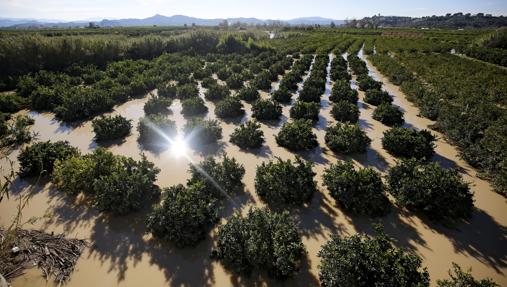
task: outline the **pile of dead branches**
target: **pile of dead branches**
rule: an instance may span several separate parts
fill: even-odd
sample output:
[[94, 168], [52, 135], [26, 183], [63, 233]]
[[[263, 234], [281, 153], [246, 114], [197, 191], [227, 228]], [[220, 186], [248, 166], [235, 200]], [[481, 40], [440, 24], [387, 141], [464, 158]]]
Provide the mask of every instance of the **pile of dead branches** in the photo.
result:
[[53, 276], [56, 283], [61, 284], [67, 281], [74, 269], [76, 263], [87, 244], [86, 240], [64, 238], [63, 234], [59, 235], [48, 234], [40, 231], [32, 230], [16, 229], [12, 237], [12, 230], [9, 234], [3, 230], [0, 230], [0, 240], [2, 251], [2, 255], [0, 265], [3, 265], [2, 270], [4, 276], [7, 280], [21, 275], [26, 268], [33, 266], [37, 266], [42, 270], [43, 274], [46, 278]]

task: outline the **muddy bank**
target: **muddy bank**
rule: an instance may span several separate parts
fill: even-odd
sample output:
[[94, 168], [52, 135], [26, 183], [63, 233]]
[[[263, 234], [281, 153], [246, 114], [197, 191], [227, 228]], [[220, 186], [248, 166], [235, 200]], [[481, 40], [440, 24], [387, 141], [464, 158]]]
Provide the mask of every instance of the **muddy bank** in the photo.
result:
[[[319, 148], [299, 155], [314, 162], [320, 191], [314, 197], [309, 206], [293, 213], [300, 226], [308, 255], [300, 274], [287, 282], [277, 284], [256, 273], [250, 278], [238, 277], [224, 270], [221, 265], [209, 259], [214, 233], [195, 248], [180, 249], [153, 239], [145, 233], [144, 220], [147, 209], [125, 217], [111, 218], [95, 211], [78, 198], [74, 201], [52, 189], [50, 184], [41, 184], [27, 191], [27, 183], [18, 181], [13, 193], [32, 192], [33, 196], [25, 215], [26, 219], [33, 216], [42, 217], [33, 227], [56, 232], [66, 232], [70, 237], [87, 238], [93, 243], [82, 256], [68, 286], [183, 286], [281, 285], [292, 286], [314, 286], [318, 284], [318, 250], [334, 234], [351, 235], [357, 232], [372, 232], [370, 219], [343, 213], [322, 187], [321, 175], [324, 168], [340, 159], [351, 159], [359, 166], [372, 166], [383, 173], [395, 160], [381, 148], [382, 133], [388, 128], [371, 118], [374, 108], [363, 101], [364, 94], [359, 92], [360, 124], [373, 142], [366, 154], [349, 157], [337, 156], [327, 149], [324, 142], [325, 128], [335, 122], [330, 115], [331, 105], [328, 99], [333, 84], [328, 78], [326, 93], [322, 98], [319, 122], [313, 127], [319, 142]], [[504, 198], [492, 191], [490, 185], [477, 177], [475, 171], [458, 158], [456, 150], [439, 136], [434, 159], [447, 166], [460, 167], [466, 180], [473, 184], [477, 208], [471, 220], [451, 229], [433, 223], [421, 217], [395, 208], [392, 213], [381, 219], [388, 234], [395, 238], [398, 244], [418, 253], [423, 259], [423, 265], [427, 267], [433, 282], [437, 279], [446, 277], [453, 261], [466, 268], [472, 267], [474, 276], [494, 278], [501, 285], [507, 285], [507, 204]], [[223, 216], [229, 216], [236, 207], [246, 211], [249, 207], [263, 205], [255, 193], [254, 182], [256, 166], [276, 156], [286, 159], [296, 156], [276, 144], [275, 137], [284, 122], [288, 121], [290, 105], [284, 105], [282, 120], [272, 124], [261, 124], [266, 140], [264, 147], [254, 152], [243, 151], [229, 143], [229, 137], [238, 123], [251, 118], [251, 104], [245, 104], [246, 115], [237, 121], [226, 122], [220, 121], [223, 129], [223, 139], [219, 145], [206, 148], [188, 150], [189, 160], [199, 162], [205, 155], [226, 152], [245, 166], [245, 194], [234, 198], [235, 203], [227, 203]], [[163, 143], [156, 150], [145, 150], [137, 141], [137, 132], [134, 128], [131, 135], [122, 142], [115, 142], [106, 147], [112, 152], [137, 158], [142, 151], [161, 169], [157, 183], [163, 187], [186, 182], [189, 161], [172, 153], [168, 145]], [[97, 146], [93, 139], [93, 132], [89, 120], [76, 127], [65, 126], [54, 120], [52, 114], [29, 113], [35, 118], [34, 131], [39, 132], [39, 140], [67, 140], [83, 152], [89, 152]], [[389, 83], [372, 65], [368, 63], [372, 76], [385, 82], [384, 88], [394, 96], [394, 104], [400, 106], [405, 112], [406, 125], [426, 129], [433, 122], [417, 116], [418, 110], [405, 99], [399, 88]], [[133, 120], [134, 127], [143, 113], [143, 106], [147, 98], [131, 101], [115, 108], [114, 112]], [[32, 270], [14, 282], [12, 286], [45, 286], [37, 270]], [[7, 224], [15, 211], [15, 195], [10, 200], [0, 203], [0, 224]], [[181, 114], [181, 104], [177, 99], [171, 107], [170, 117], [181, 131], [186, 121]], [[206, 117], [214, 119], [214, 104], [206, 101], [209, 111]], [[16, 158], [18, 151], [13, 151], [12, 158]]]

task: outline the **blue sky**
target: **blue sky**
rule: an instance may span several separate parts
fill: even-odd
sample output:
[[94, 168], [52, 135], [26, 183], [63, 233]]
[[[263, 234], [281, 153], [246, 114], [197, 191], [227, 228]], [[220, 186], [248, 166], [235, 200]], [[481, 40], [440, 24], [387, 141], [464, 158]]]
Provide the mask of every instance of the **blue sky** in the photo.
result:
[[180, 14], [203, 18], [254, 17], [265, 19], [287, 19], [299, 17], [318, 16], [340, 19], [360, 18], [375, 14], [413, 16], [438, 15], [459, 12], [475, 14], [479, 12], [490, 13], [496, 15], [507, 15], [507, 0], [487, 0], [483, 1], [461, 0], [440, 0], [418, 1], [386, 0], [381, 1], [369, 0], [262, 0], [243, 1], [221, 0], [94, 0], [0, 0], [0, 18], [28, 18], [74, 20], [112, 18], [144, 18], [156, 14], [169, 15]]

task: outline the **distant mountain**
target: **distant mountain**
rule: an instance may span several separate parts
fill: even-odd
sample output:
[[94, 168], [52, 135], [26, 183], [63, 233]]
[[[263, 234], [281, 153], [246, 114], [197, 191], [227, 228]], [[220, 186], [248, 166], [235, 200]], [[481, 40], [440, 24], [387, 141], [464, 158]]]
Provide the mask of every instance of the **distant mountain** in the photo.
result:
[[345, 21], [343, 20], [336, 20], [327, 18], [317, 17], [304, 17], [300, 18], [297, 18], [285, 21], [291, 25], [328, 25], [332, 22], [334, 22], [336, 26], [337, 25], [341, 25], [345, 23]]
[[78, 26], [82, 27], [88, 25], [89, 22], [93, 22], [102, 27], [118, 27], [141, 26], [179, 26], [195, 24], [201, 26], [215, 26], [226, 20], [231, 24], [238, 22], [254, 25], [258, 25], [274, 23], [284, 23], [290, 25], [328, 25], [333, 21], [336, 25], [340, 25], [346, 23], [342, 20], [336, 20], [319, 17], [310, 17], [298, 18], [287, 20], [264, 20], [256, 18], [223, 18], [207, 19], [191, 17], [183, 15], [166, 16], [157, 14], [143, 19], [132, 18], [122, 19], [104, 19], [100, 21], [75, 21], [70, 22], [56, 21], [47, 21], [31, 19], [0, 19], [0, 27], [26, 28], [29, 27], [74, 27]]

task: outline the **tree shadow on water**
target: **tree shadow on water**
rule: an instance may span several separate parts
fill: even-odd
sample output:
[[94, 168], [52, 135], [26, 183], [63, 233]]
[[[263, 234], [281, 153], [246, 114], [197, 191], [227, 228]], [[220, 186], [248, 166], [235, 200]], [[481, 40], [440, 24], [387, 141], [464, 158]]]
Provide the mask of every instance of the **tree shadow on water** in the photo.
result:
[[505, 274], [500, 270], [507, 267], [507, 226], [503, 226], [482, 209], [475, 208], [471, 218], [457, 223], [453, 228], [434, 222], [427, 220], [424, 221], [429, 227], [447, 237], [452, 243], [456, 252], [465, 254], [478, 260], [491, 267], [500, 274]]
[[266, 286], [319, 286], [319, 281], [317, 277], [310, 272], [310, 267], [311, 263], [309, 258], [307, 254], [305, 254], [300, 263], [299, 270], [293, 277], [282, 280], [276, 279], [271, 277], [264, 271], [255, 270], [251, 274], [245, 275], [238, 274], [229, 272], [231, 276], [230, 279], [231, 286], [249, 286], [249, 287]]
[[415, 252], [418, 246], [421, 246], [427, 249], [429, 248], [426, 241], [422, 237], [420, 232], [416, 228], [414, 223], [405, 211], [395, 206], [391, 206], [391, 210], [389, 214], [381, 217], [371, 217], [354, 214], [349, 214], [348, 218], [351, 224], [353, 224], [358, 232], [370, 235], [375, 235], [374, 224], [380, 223], [383, 227], [385, 233], [394, 239], [396, 243], [396, 245]]
[[90, 239], [93, 244], [90, 248], [89, 257], [98, 259], [104, 264], [109, 264], [109, 272], [117, 272], [117, 282], [124, 281], [129, 267], [134, 267], [140, 263], [144, 256], [148, 256], [150, 265], [155, 265], [162, 269], [169, 286], [213, 286], [213, 277], [209, 255], [211, 251], [212, 242], [209, 236], [195, 247], [183, 248], [177, 248], [172, 244], [152, 237], [147, 232], [145, 220], [151, 208], [147, 207], [138, 212], [124, 216], [113, 217], [106, 215], [100, 215], [95, 222]]
[[299, 229], [304, 237], [313, 238], [317, 238], [318, 236], [322, 236], [328, 233], [333, 234], [342, 234], [346, 232], [345, 226], [336, 219], [340, 216], [333, 207], [334, 202], [329, 202], [320, 189], [313, 196], [312, 200], [307, 207], [294, 210], [293, 214], [299, 225]]

